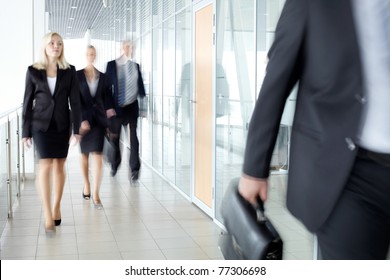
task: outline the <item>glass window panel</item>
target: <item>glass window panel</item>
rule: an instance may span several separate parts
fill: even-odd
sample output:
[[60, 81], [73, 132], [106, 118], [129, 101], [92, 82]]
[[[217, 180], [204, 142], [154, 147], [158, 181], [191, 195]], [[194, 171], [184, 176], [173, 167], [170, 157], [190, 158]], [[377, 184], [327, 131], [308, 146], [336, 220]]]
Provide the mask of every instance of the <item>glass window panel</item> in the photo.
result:
[[255, 1], [251, 0], [235, 1], [223, 1], [221, 0], [217, 2], [217, 21], [216, 88], [216, 189], [216, 215], [217, 219], [221, 219], [219, 208], [223, 195], [228, 184], [231, 179], [240, 175], [242, 167], [242, 160], [245, 144], [247, 124], [249, 121], [253, 108], [255, 92], [255, 53], [254, 48], [255, 36], [254, 15]]
[[184, 7], [184, 1], [182, 0], [176, 0], [175, 4], [175, 8], [177, 12], [178, 11]]
[[162, 21], [162, 1], [152, 1], [152, 8], [153, 26], [155, 26], [161, 23]]
[[185, 7], [187, 7], [192, 4], [192, 0], [176, 0], [176, 8], [175, 6], [176, 11], [179, 11]]
[[171, 182], [175, 183], [175, 136], [176, 132], [175, 119], [175, 66], [174, 62], [175, 60], [175, 23], [174, 18], [171, 18], [164, 22], [163, 37], [163, 90], [163, 164], [163, 173]]
[[164, 20], [170, 16], [174, 13], [174, 10], [175, 0], [162, 0], [163, 4], [163, 16]]
[[141, 2], [143, 2], [143, 0], [135, 0], [137, 1], [133, 1], [132, 12], [132, 30], [131, 39], [135, 40], [136, 39], [140, 37], [141, 33], [141, 22], [142, 10], [142, 6]]
[[112, 10], [111, 18], [110, 23], [111, 21], [111, 32], [113, 35], [112, 39], [115, 41], [121, 41], [125, 39], [126, 37], [126, 30], [127, 14], [126, 5], [125, 1], [118, 1], [114, 6]]
[[266, 0], [261, 0], [257, 2], [257, 61], [257, 82], [256, 97], [260, 90], [265, 73], [267, 60], [267, 53], [270, 45], [269, 40], [269, 36], [267, 36], [267, 17], [268, 19]]
[[176, 16], [176, 113], [177, 132], [176, 135], [176, 185], [186, 194], [190, 197], [191, 185], [191, 165], [192, 161], [191, 152], [191, 108], [190, 99], [192, 99], [192, 66], [191, 62], [192, 50], [192, 9], [188, 8]]
[[148, 104], [147, 105], [147, 114], [146, 118], [141, 118], [140, 135], [141, 135], [140, 148], [142, 159], [149, 163], [153, 162], [152, 161], [152, 149], [153, 145], [152, 138], [152, 127], [153, 125], [151, 116], [150, 118], [151, 98], [151, 86], [152, 66], [152, 62], [150, 54], [152, 51], [152, 45], [151, 43], [152, 37], [151, 33], [146, 33], [141, 39], [140, 54], [141, 52], [141, 65], [140, 65], [145, 88], [146, 96]]
[[142, 34], [149, 31], [151, 28], [151, 1], [141, 1], [141, 28]]
[[162, 173], [162, 140], [163, 108], [162, 92], [163, 76], [163, 70], [162, 66], [163, 64], [162, 41], [162, 24], [153, 29], [153, 45], [152, 54], [153, 58], [152, 81], [152, 104], [153, 136], [153, 160], [152, 164], [154, 168]]

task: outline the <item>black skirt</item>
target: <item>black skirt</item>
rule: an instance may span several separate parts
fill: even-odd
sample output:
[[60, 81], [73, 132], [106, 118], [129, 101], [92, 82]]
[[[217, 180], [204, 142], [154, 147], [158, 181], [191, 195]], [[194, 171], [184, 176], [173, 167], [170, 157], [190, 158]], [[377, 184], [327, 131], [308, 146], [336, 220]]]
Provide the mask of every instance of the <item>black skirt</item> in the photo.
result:
[[32, 136], [36, 149], [38, 156], [38, 158], [42, 159], [51, 158], [66, 158], [68, 154], [70, 134], [70, 130], [59, 131], [51, 126], [46, 132], [40, 131], [32, 131]]
[[87, 134], [83, 136], [81, 141], [80, 144], [80, 148], [82, 153], [85, 154], [92, 153], [90, 152], [102, 153], [103, 149], [104, 141], [105, 128], [104, 128], [100, 126], [96, 125], [91, 127], [91, 129]]

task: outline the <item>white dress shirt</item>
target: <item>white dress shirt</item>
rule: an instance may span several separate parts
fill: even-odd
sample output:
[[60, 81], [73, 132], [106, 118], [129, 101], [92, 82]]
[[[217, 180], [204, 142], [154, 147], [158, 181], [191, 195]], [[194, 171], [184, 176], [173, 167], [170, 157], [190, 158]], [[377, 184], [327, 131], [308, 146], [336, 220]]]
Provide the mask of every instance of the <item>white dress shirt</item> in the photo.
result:
[[[381, 153], [390, 153], [390, 47], [386, 41], [390, 38], [390, 34], [386, 34], [383, 19], [383, 15], [376, 7], [377, 1], [383, 3], [390, 0], [352, 0], [355, 23], [358, 38], [360, 46], [363, 71], [363, 80], [365, 96], [365, 101], [366, 99], [360, 132], [358, 136], [358, 145], [368, 150]], [[390, 9], [390, 5], [386, 6]]]

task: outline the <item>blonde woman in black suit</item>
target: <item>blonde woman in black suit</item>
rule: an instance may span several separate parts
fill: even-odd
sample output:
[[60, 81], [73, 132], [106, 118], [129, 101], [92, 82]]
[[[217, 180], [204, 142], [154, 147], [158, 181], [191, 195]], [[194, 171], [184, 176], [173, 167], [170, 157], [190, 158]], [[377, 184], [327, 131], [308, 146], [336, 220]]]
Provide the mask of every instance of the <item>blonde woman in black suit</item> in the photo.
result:
[[[67, 62], [64, 56], [63, 38], [57, 33], [51, 32], [43, 36], [41, 57], [39, 61], [28, 67], [27, 73], [23, 106], [22, 137], [26, 146], [30, 146], [31, 139], [33, 139], [39, 159], [39, 168], [37, 182], [43, 205], [46, 233], [55, 233], [55, 226], [61, 225], [61, 214], [60, 205], [65, 182], [65, 170], [64, 165], [67, 157], [72, 127], [74, 136], [77, 142], [80, 138], [81, 108], [78, 83], [75, 68]], [[51, 174], [53, 179], [54, 200], [51, 204]]]
[[92, 154], [95, 166], [93, 177], [93, 191], [92, 200], [96, 209], [102, 209], [102, 204], [99, 196], [102, 173], [102, 163], [103, 165], [102, 155], [104, 140], [104, 136], [107, 125], [107, 120], [104, 107], [105, 97], [105, 79], [104, 74], [97, 70], [93, 64], [96, 58], [96, 50], [94, 46], [88, 45], [86, 53], [87, 65], [84, 69], [77, 71], [80, 88], [82, 108], [82, 116], [86, 121], [84, 129], [89, 131], [83, 137], [82, 141], [80, 142], [82, 171], [85, 182], [82, 195], [85, 200], [91, 199], [91, 186], [89, 178], [89, 154]]

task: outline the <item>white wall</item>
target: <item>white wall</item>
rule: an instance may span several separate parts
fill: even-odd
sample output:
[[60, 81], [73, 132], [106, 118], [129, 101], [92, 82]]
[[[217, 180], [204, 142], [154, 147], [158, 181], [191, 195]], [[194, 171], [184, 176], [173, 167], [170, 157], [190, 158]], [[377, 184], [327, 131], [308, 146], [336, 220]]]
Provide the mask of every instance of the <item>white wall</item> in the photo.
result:
[[[34, 62], [41, 43], [42, 36], [46, 33], [45, 10], [45, 0], [34, 0], [30, 1], [20, 0], [13, 0], [11, 1], [2, 1], [2, 6], [0, 10], [0, 36], [1, 40], [0, 51], [0, 60], [1, 64], [0, 71], [0, 83], [1, 87], [0, 92], [1, 99], [0, 106], [0, 114], [20, 106], [23, 101], [26, 71], [28, 66]], [[31, 149], [25, 153], [26, 165], [25, 167], [26, 173], [34, 173], [34, 157], [33, 150]]]
[[2, 6], [0, 10], [0, 37], [1, 39], [0, 56], [1, 65], [0, 70], [1, 97], [0, 108], [0, 114], [13, 108], [20, 106], [22, 102], [24, 92], [26, 68], [34, 62], [35, 51], [40, 47], [40, 40], [45, 32], [45, 16], [44, 12], [45, 4], [45, 0], [34, 0], [30, 1], [20, 0], [13, 0], [11, 1], [2, 1]]

